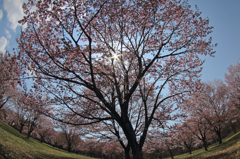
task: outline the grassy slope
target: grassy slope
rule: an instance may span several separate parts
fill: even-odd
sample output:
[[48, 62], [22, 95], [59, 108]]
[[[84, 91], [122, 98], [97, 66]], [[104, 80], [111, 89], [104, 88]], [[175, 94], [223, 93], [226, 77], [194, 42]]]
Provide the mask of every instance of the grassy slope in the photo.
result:
[[58, 149], [46, 144], [42, 143], [41, 143], [37, 140], [30, 138], [28, 139], [25, 134], [21, 134], [17, 131], [3, 122], [4, 121], [0, 120], [0, 159], [94, 159], [92, 158], [83, 156], [72, 153], [69, 153], [66, 151]]
[[[32, 138], [28, 139], [25, 135], [20, 133], [0, 120], [0, 159], [92, 159], [94, 158], [87, 157], [80, 155], [69, 153], [66, 151], [58, 149], [46, 144], [40, 142]], [[228, 138], [223, 140], [223, 143], [219, 145], [215, 144], [210, 146], [209, 147], [207, 152], [202, 149], [197, 150], [190, 154], [184, 154], [173, 157], [176, 159], [231, 159], [240, 158], [240, 131], [238, 133]]]
[[[174, 159], [235, 159], [240, 158], [240, 132], [239, 132], [234, 135], [228, 138], [224, 139], [222, 144], [214, 144], [209, 146], [207, 153], [203, 148], [192, 152], [192, 154], [187, 153], [182, 155], [174, 156]], [[170, 159], [169, 157], [168, 159]]]

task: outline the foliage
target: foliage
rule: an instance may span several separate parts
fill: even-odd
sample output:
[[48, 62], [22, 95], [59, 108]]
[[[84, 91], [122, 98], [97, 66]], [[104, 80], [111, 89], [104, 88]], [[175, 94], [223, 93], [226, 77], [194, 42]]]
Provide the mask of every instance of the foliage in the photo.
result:
[[[210, 130], [214, 132], [218, 137], [218, 140], [221, 145], [222, 139], [222, 130], [228, 123], [232, 123], [238, 115], [237, 111], [233, 111], [233, 107], [230, 105], [229, 101], [230, 95], [229, 97], [230, 92], [229, 88], [221, 81], [219, 80], [215, 80], [215, 81], [203, 84], [203, 88], [202, 91], [196, 92], [194, 93], [192, 97], [184, 102], [183, 107], [185, 111], [189, 116], [186, 120], [186, 125], [188, 125], [190, 131], [191, 130], [193, 126], [193, 129], [197, 129], [199, 132], [198, 134], [202, 136], [202, 133], [207, 131], [200, 131], [200, 129], [203, 130]], [[195, 123], [191, 125], [190, 126], [191, 123]]]
[[12, 98], [17, 97], [15, 96], [16, 90], [16, 88], [19, 82], [20, 72], [20, 68], [18, 63], [17, 62], [17, 58], [15, 55], [11, 55], [11, 54], [7, 52], [5, 53], [0, 53], [0, 75], [1, 73], [0, 80], [0, 109]]
[[240, 62], [239, 62], [235, 65], [231, 65], [228, 69], [228, 73], [225, 74], [226, 83], [228, 84], [229, 89], [231, 89], [231, 93], [230, 91], [231, 97], [231, 104], [236, 107], [240, 109]]
[[[142, 148], [147, 137], [148, 131], [174, 118], [166, 114], [178, 109], [169, 104], [167, 109], [162, 105], [167, 101], [178, 100], [186, 94], [197, 90], [199, 85], [199, 75], [203, 62], [198, 55], [214, 55], [212, 39], [207, 36], [213, 31], [208, 19], [203, 19], [200, 12], [191, 10], [187, 2], [178, 0], [164, 1], [157, 0], [153, 1], [120, 1], [112, 0], [108, 1], [98, 0], [83, 1], [79, 0], [69, 1], [44, 1], [30, 0], [22, 6], [26, 15], [20, 22], [22, 25], [27, 24], [27, 28], [23, 30], [18, 40], [20, 61], [25, 67], [25, 72], [32, 75], [34, 79], [34, 88], [40, 92], [48, 92], [47, 99], [51, 102], [52, 110], [44, 113], [54, 119], [71, 125], [95, 125], [87, 127], [93, 136], [97, 136], [101, 139], [105, 137], [114, 141], [118, 141], [125, 151], [125, 157], [129, 159], [129, 150], [132, 150], [133, 158], [142, 159]], [[163, 94], [163, 90], [169, 88], [169, 94]]]

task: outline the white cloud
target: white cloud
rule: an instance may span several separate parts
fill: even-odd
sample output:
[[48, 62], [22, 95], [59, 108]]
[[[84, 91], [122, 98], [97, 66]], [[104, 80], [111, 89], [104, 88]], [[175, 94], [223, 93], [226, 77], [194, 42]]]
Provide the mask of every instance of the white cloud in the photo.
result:
[[3, 13], [1, 9], [0, 11], [0, 21], [2, 19], [3, 15]]
[[8, 21], [11, 23], [10, 28], [14, 30], [15, 30], [18, 25], [18, 21], [22, 19], [24, 14], [22, 8], [22, 4], [27, 0], [4, 0], [4, 5], [3, 3], [4, 9], [5, 11], [6, 9]]
[[1, 53], [5, 53], [5, 48], [7, 45], [8, 44], [8, 40], [6, 38], [2, 36], [0, 39], [0, 51]]
[[5, 34], [6, 34], [8, 39], [11, 39], [11, 35], [9, 31], [6, 29], [5, 30]]

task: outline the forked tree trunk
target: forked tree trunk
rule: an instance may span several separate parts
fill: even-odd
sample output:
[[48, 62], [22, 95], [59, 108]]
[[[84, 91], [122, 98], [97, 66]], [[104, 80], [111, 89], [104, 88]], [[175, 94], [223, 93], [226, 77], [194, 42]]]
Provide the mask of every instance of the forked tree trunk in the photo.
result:
[[121, 119], [119, 119], [119, 122], [118, 122], [122, 128], [123, 131], [128, 141], [129, 147], [125, 149], [125, 155], [126, 159], [130, 158], [129, 153], [130, 147], [132, 151], [132, 155], [133, 159], [143, 159], [142, 147], [144, 142], [144, 138], [139, 142], [143, 144], [139, 144], [137, 141], [135, 132], [132, 126], [132, 124], [129, 119], [126, 108], [129, 107], [126, 105], [124, 106], [120, 106], [124, 108], [123, 110]]

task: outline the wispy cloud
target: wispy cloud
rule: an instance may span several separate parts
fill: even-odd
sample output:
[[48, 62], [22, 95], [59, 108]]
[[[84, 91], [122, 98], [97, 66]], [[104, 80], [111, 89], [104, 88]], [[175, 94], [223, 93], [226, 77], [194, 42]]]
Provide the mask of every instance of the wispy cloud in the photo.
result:
[[5, 34], [6, 34], [8, 39], [11, 39], [11, 35], [9, 30], [5, 29]]
[[1, 9], [0, 11], [0, 21], [2, 19], [3, 15], [3, 11]]
[[24, 14], [22, 8], [23, 1], [24, 2], [26, 2], [26, 0], [4, 0], [3, 7], [4, 5], [4, 9], [7, 13], [7, 16], [8, 20], [10, 23], [10, 28], [14, 30], [15, 30], [18, 25], [18, 21], [22, 19]]
[[2, 36], [0, 39], [0, 53], [5, 53], [5, 47], [7, 46], [8, 42], [8, 40], [4, 37]]

